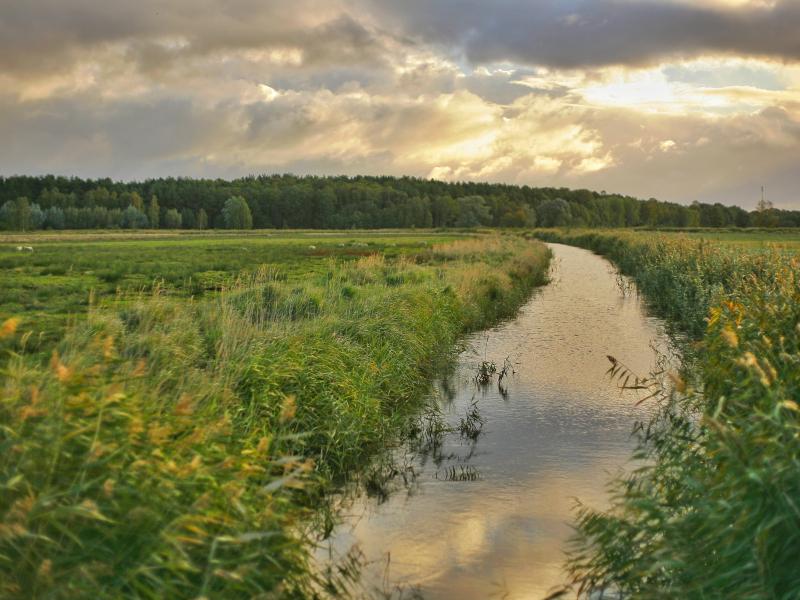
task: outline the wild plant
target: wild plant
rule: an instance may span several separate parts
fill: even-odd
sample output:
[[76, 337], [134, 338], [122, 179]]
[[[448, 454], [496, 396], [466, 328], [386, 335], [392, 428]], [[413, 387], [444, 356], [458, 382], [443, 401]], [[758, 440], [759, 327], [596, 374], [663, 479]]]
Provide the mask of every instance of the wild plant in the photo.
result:
[[673, 375], [669, 387], [631, 378], [620, 363], [612, 363], [612, 372], [627, 387], [653, 389], [648, 401], [657, 403], [656, 415], [637, 429], [637, 470], [611, 483], [611, 509], [601, 510], [580, 506], [569, 568], [578, 590], [613, 589], [630, 598], [797, 598], [800, 582], [797, 557], [800, 552], [800, 348], [800, 259], [785, 252], [743, 249], [690, 240], [677, 236], [574, 232], [570, 234], [545, 234], [551, 239], [585, 246], [605, 253], [633, 278], [652, 307], [689, 335], [692, 360], [687, 366], [694, 372]]

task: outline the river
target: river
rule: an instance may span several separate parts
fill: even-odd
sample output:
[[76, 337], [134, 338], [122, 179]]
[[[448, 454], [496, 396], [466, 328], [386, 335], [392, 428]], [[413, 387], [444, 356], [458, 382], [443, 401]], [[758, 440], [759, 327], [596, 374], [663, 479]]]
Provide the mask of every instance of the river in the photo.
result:
[[[321, 551], [339, 558], [355, 548], [363, 555], [362, 584], [367, 596], [460, 600], [492, 598], [540, 598], [563, 582], [564, 544], [571, 534], [570, 521], [576, 499], [597, 508], [607, 504], [605, 485], [613, 473], [630, 465], [632, 425], [648, 415], [647, 403], [637, 407], [631, 394], [622, 394], [608, 378], [609, 354], [644, 376], [655, 366], [656, 354], [669, 348], [662, 321], [648, 315], [637, 294], [622, 294], [614, 268], [606, 260], [582, 249], [551, 243], [554, 259], [552, 282], [537, 292], [513, 320], [471, 336], [438, 402], [445, 420], [455, 426], [475, 404], [484, 423], [476, 442], [455, 432], [446, 435], [436, 457], [406, 449], [400, 451], [396, 460], [408, 462], [406, 472], [415, 474], [408, 485], [380, 500], [362, 495], [346, 506], [343, 519]], [[493, 383], [482, 388], [473, 381], [477, 366], [486, 360], [501, 367], [508, 357], [516, 373], [505, 378], [505, 394]]]

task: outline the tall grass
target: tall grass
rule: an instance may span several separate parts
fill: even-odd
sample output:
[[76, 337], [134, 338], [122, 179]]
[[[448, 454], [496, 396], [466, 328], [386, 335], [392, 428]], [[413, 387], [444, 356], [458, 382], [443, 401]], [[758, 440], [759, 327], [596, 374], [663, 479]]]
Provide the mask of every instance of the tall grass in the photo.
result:
[[800, 597], [800, 338], [800, 262], [797, 257], [772, 250], [753, 252], [665, 235], [643, 237], [636, 234], [544, 232], [545, 239], [579, 245], [603, 252], [634, 278], [649, 302], [697, 341], [693, 364], [697, 380], [694, 389], [677, 375], [673, 392], [661, 391], [658, 415], [639, 430], [637, 455], [644, 466], [613, 484], [612, 508], [602, 512], [583, 506], [578, 514], [577, 535], [569, 563], [576, 586], [586, 589], [617, 589], [627, 598], [726, 598], [787, 599]]
[[[469, 241], [469, 252], [453, 246], [428, 249], [411, 258], [388, 260], [378, 255], [347, 263], [331, 261], [322, 273], [294, 283], [263, 269], [214, 297], [199, 300], [175, 298], [161, 289], [115, 306], [91, 309], [87, 320], [76, 323], [53, 351], [48, 366], [23, 353], [12, 353], [3, 365], [0, 424], [0, 598], [142, 597], [146, 598], [307, 597], [337, 588], [318, 584], [309, 565], [309, 524], [331, 483], [345, 477], [397, 434], [437, 367], [451, 359], [460, 334], [513, 313], [534, 287], [545, 280], [549, 255], [543, 245], [516, 238], [490, 238], [483, 244]], [[25, 346], [12, 318], [0, 330], [6, 349]]]

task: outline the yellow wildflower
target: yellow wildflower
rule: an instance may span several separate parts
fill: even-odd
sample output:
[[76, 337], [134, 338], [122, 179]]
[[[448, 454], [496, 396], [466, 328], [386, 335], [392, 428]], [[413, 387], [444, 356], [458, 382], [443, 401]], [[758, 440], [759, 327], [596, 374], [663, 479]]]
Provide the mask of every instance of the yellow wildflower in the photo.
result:
[[51, 367], [55, 373], [58, 380], [62, 382], [66, 382], [70, 377], [72, 373], [70, 369], [60, 360], [58, 353], [54, 349], [51, 359]]
[[285, 398], [283, 402], [279, 419], [280, 423], [284, 423], [294, 418], [297, 409], [296, 404], [296, 400], [294, 395], [290, 395]]
[[11, 317], [3, 322], [0, 328], [0, 339], [13, 335], [16, 331], [20, 321], [17, 317]]
[[720, 333], [724, 339], [730, 347], [734, 348], [738, 347], [738, 343], [739, 343], [737, 335], [731, 328], [727, 327]]

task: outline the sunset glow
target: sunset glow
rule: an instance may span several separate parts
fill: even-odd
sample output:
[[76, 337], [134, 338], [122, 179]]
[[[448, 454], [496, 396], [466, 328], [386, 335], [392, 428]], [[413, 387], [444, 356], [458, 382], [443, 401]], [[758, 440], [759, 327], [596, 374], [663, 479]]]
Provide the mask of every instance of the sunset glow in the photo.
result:
[[219, 0], [123, 3], [118, 2], [33, 0], [0, 6], [0, 121], [2, 174], [49, 173], [129, 179], [165, 175], [230, 177], [257, 172], [410, 175], [591, 188], [688, 203], [694, 200], [754, 205], [763, 184], [778, 207], [797, 208], [800, 150], [800, 3], [793, 1], [706, 0], [613, 0], [558, 2], [513, 0], [499, 4], [461, 1], [299, 0], [290, 6], [278, 1]]

